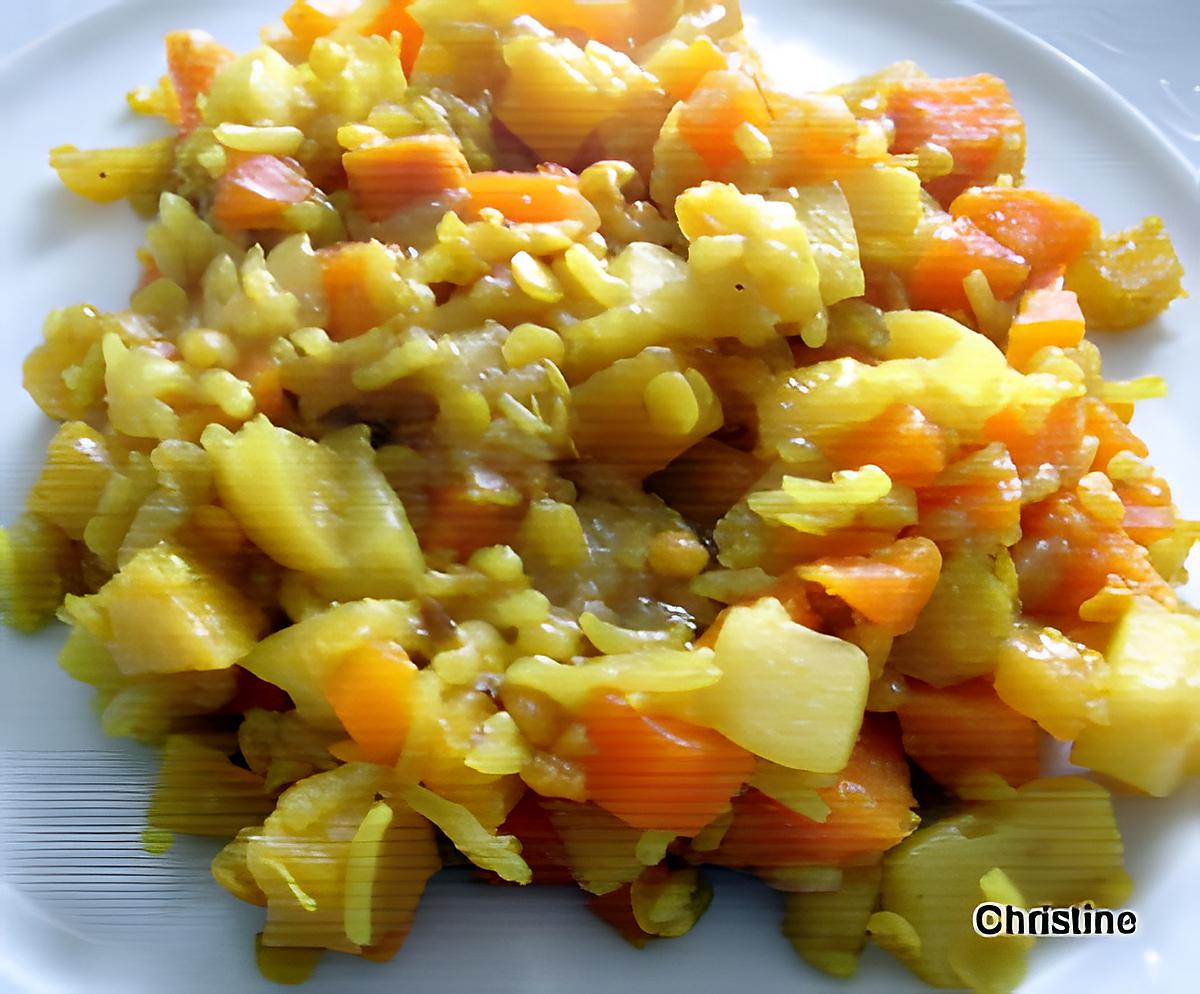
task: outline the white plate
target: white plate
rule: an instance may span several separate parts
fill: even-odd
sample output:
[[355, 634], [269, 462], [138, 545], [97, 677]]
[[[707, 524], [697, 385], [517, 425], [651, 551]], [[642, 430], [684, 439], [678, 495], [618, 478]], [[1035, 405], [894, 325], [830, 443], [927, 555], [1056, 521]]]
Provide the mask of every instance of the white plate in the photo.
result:
[[[262, 913], [222, 892], [207, 875], [212, 843], [183, 839], [165, 857], [142, 854], [138, 840], [153, 760], [141, 747], [102, 739], [89, 706], [90, 691], [56, 670], [57, 630], [28, 640], [0, 630], [5, 686], [0, 701], [0, 991], [199, 994], [278, 990], [257, 976], [251, 948]], [[136, 275], [134, 256], [142, 225], [128, 210], [87, 204], [61, 190], [46, 165], [46, 150], [54, 144], [111, 145], [150, 136], [148, 124], [131, 120], [121, 99], [125, 89], [161, 74], [161, 36], [171, 28], [204, 27], [235, 48], [247, 48], [281, 2], [199, 0], [187, 3], [141, 2], [102, 12], [0, 66], [0, 118], [5, 124], [6, 231], [0, 246], [0, 298], [6, 302], [0, 388], [0, 520], [12, 521], [37, 470], [52, 428], [20, 390], [20, 360], [37, 339], [42, 317], [54, 306], [85, 300], [105, 309], [122, 307]], [[868, 950], [858, 980], [850, 987], [821, 976], [796, 959], [778, 931], [780, 900], [763, 886], [720, 873], [713, 907], [691, 936], [636, 952], [585, 911], [575, 893], [489, 888], [450, 872], [431, 885], [405, 950], [387, 967], [330, 954], [307, 986], [309, 992], [377, 991], [601, 994], [610, 991], [688, 992], [915, 991], [924, 989], [879, 950]], [[1115, 228], [1155, 212], [1166, 219], [1190, 273], [1200, 272], [1200, 216], [1195, 178], [1187, 164], [1134, 111], [1077, 65], [1023, 33], [964, 4], [878, 0], [748, 0], [778, 74], [825, 83], [909, 57], [942, 76], [991, 70], [1008, 80], [1030, 125], [1030, 184], [1074, 196]], [[1041, 994], [1078, 987], [1174, 992], [1190, 989], [1195, 892], [1200, 880], [1199, 792], [1194, 787], [1170, 801], [1119, 800], [1141, 929], [1132, 939], [1044, 940], [1035, 952], [1026, 992]], [[1178, 303], [1159, 327], [1102, 343], [1111, 370], [1123, 376], [1163, 372], [1175, 387], [1171, 400], [1147, 406], [1138, 419], [1185, 512], [1200, 514], [1200, 483], [1190, 437], [1200, 419], [1200, 394], [1189, 381], [1200, 355], [1197, 302]]]

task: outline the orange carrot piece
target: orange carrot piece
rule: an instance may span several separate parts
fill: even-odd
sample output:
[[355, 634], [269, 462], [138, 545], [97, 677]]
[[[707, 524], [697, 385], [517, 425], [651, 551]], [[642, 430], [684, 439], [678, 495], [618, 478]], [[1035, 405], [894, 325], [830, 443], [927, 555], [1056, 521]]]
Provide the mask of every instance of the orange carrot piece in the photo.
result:
[[891, 151], [899, 153], [913, 152], [926, 143], [940, 145], [953, 155], [954, 166], [951, 174], [928, 182], [925, 187], [945, 206], [968, 187], [994, 182], [1002, 171], [1020, 168], [1021, 158], [1009, 165], [1009, 147], [1023, 148], [1025, 136], [1024, 123], [1003, 80], [991, 75], [982, 75], [951, 79], [909, 79], [894, 84], [888, 93], [886, 111], [896, 127]]
[[1089, 514], [1074, 493], [1062, 493], [1025, 508], [1021, 520], [1023, 538], [1012, 550], [1019, 581], [1022, 604], [1026, 613], [1053, 621], [1063, 617], [1076, 617], [1080, 605], [1094, 596], [1113, 580], [1138, 593], [1144, 593], [1168, 604], [1176, 603], [1175, 595], [1150, 562], [1146, 550], [1131, 538], [1121, 525], [1098, 520]]
[[1088, 397], [1083, 400], [1087, 434], [1098, 438], [1099, 444], [1093, 463], [1093, 469], [1105, 470], [1113, 457], [1123, 451], [1128, 451], [1141, 458], [1148, 457], [1149, 448], [1129, 427], [1113, 408], [1098, 398]]
[[570, 885], [574, 883], [564, 846], [549, 816], [542, 807], [535, 792], [529, 790], [509, 813], [500, 828], [498, 834], [515, 836], [521, 842], [521, 854], [532, 871], [533, 883], [547, 885]]
[[819, 584], [830, 594], [839, 598], [865, 618], [896, 637], [910, 631], [930, 598], [940, 576], [942, 557], [938, 547], [927, 538], [907, 538], [899, 540], [889, 548], [864, 556], [825, 559], [796, 568], [795, 575]]
[[342, 243], [318, 251], [318, 257], [321, 263], [323, 287], [328, 301], [329, 317], [326, 330], [333, 340], [342, 341], [355, 337], [377, 326], [382, 318], [371, 297], [368, 284], [368, 264], [370, 249], [368, 243]]
[[598, 229], [600, 221], [596, 208], [580, 193], [577, 176], [564, 171], [529, 173], [497, 172], [481, 172], [470, 175], [465, 182], [468, 198], [463, 207], [464, 216], [476, 218], [485, 207], [497, 210], [513, 223], [547, 223], [568, 220], [580, 221], [589, 231]]
[[1114, 489], [1126, 509], [1122, 526], [1128, 536], [1140, 545], [1148, 546], [1159, 540], [1170, 537], [1176, 529], [1176, 516], [1170, 487], [1165, 480], [1155, 477], [1142, 480], [1127, 480], [1114, 483]]
[[707, 73], [682, 107], [679, 119], [680, 133], [685, 140], [703, 159], [715, 176], [720, 176], [730, 164], [743, 157], [735, 141], [736, 130], [746, 122], [764, 131], [770, 120], [767, 106], [755, 82], [744, 73], [726, 70], [718, 70]]
[[449, 136], [435, 134], [406, 137], [384, 144], [369, 146], [344, 153], [342, 161], [356, 203], [372, 221], [382, 222], [399, 209], [415, 201], [431, 198], [448, 190], [463, 188], [469, 174], [469, 167], [458, 142]]
[[974, 270], [981, 270], [987, 278], [993, 293], [999, 300], [1007, 300], [1018, 292], [1029, 277], [1030, 267], [1022, 258], [993, 239], [966, 217], [943, 222], [934, 232], [924, 253], [920, 256], [909, 277], [908, 288], [913, 308], [943, 311], [966, 311], [970, 306], [963, 282]]
[[1018, 315], [1011, 326], [1006, 354], [1010, 365], [1019, 370], [1026, 371], [1034, 355], [1043, 347], [1073, 348], [1081, 342], [1085, 333], [1085, 321], [1076, 296], [1072, 291], [1057, 289], [1040, 289], [1027, 292], [1022, 299]]
[[168, 73], [177, 94], [180, 111], [180, 133], [185, 136], [191, 133], [202, 120], [197, 104], [197, 98], [207, 93], [219, 69], [234, 58], [234, 53], [218, 43], [207, 33], [200, 31], [175, 31], [168, 34], [165, 39]]
[[1095, 216], [1068, 199], [1032, 189], [1007, 187], [972, 188], [958, 196], [949, 207], [954, 217], [967, 217], [998, 242], [1022, 257], [1029, 263], [1035, 275], [1053, 272], [1074, 262], [1101, 235], [1100, 222]]
[[909, 404], [896, 404], [870, 421], [851, 430], [841, 438], [827, 446], [826, 454], [839, 469], [858, 469], [866, 465], [875, 465], [884, 470], [894, 482], [916, 487], [930, 484], [946, 466], [949, 446], [946, 434], [940, 427], [929, 421], [919, 409]]
[[462, 484], [453, 484], [433, 490], [431, 494], [429, 522], [419, 536], [424, 550], [447, 549], [454, 551], [462, 562], [472, 554], [479, 549], [511, 542], [525, 514], [524, 505], [511, 506], [475, 501]]
[[1078, 466], [1077, 458], [1087, 426], [1083, 405], [1077, 397], [1062, 400], [1051, 409], [1042, 425], [1031, 432], [1027, 430], [1019, 412], [1009, 408], [993, 416], [985, 425], [985, 435], [989, 440], [1004, 442], [1022, 479], [1029, 479], [1046, 466], [1062, 473], [1075, 468], [1081, 476], [1084, 468]]
[[346, 16], [354, 11], [360, 4], [361, 0], [295, 0], [282, 14], [282, 21], [296, 39], [307, 47], [316, 39], [329, 34], [338, 27]]
[[424, 31], [408, 9], [414, 0], [389, 0], [374, 20], [364, 30], [363, 34], [389, 37], [394, 32], [399, 32], [402, 38], [400, 56], [403, 69], [407, 78], [411, 78], [424, 38]]
[[284, 214], [292, 205], [306, 201], [314, 193], [314, 186], [305, 176], [299, 164], [292, 160], [270, 155], [254, 155], [235, 164], [219, 178], [213, 206], [213, 215], [220, 226], [227, 230], [276, 229], [282, 225]]
[[410, 721], [411, 690], [417, 669], [403, 649], [394, 643], [372, 643], [348, 652], [323, 686], [327, 699], [348, 733], [370, 762], [394, 766], [403, 747]]
[[975, 478], [938, 483], [918, 489], [919, 533], [939, 542], [981, 537], [986, 535], [1007, 536], [1016, 531], [1020, 523], [1022, 487], [1020, 476], [1010, 455], [1002, 451], [989, 463], [979, 466]]
[[593, 802], [634, 827], [692, 836], [717, 816], [752, 773], [755, 758], [714, 731], [674, 719], [640, 714], [618, 695], [599, 693], [590, 698], [581, 715], [593, 751], [583, 760], [588, 796]]
[[914, 680], [909, 681], [897, 710], [901, 726], [905, 753], [942, 785], [951, 788], [962, 786], [975, 772], [988, 771], [997, 774], [1012, 786], [1019, 786], [1037, 777], [1039, 773], [1037, 724], [1004, 704], [988, 680], [978, 679], [945, 688], [936, 688]]
[[817, 822], [793, 811], [756, 790], [748, 790], [733, 800], [734, 819], [718, 850], [710, 857], [712, 862], [731, 867], [768, 869], [816, 865], [850, 865], [894, 847], [916, 827], [909, 773], [894, 720], [886, 716], [867, 714], [854, 750], [836, 785], [816, 791], [831, 810], [825, 822]]

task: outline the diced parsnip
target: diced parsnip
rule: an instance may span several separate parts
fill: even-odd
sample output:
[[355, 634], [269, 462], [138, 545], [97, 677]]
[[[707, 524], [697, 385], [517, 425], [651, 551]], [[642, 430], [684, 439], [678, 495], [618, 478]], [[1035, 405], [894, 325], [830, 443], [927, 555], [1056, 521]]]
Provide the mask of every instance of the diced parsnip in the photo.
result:
[[242, 661], [243, 667], [262, 679], [285, 690], [295, 703], [298, 716], [314, 727], [335, 730], [342, 727], [338, 715], [326, 694], [326, 688], [341, 666], [349, 660], [353, 664], [352, 653], [375, 644], [397, 643], [415, 649], [423, 644], [419, 631], [419, 613], [413, 602], [362, 600], [332, 607], [266, 638]]
[[559, 800], [545, 800], [541, 802], [566, 851], [567, 863], [576, 882], [586, 891], [595, 895], [608, 894], [638, 878], [645, 868], [636, 853], [643, 830], [631, 826], [595, 805]]
[[254, 155], [235, 165], [218, 179], [212, 217], [226, 231], [257, 229], [277, 229], [286, 227], [285, 215], [289, 207], [307, 200], [315, 189], [296, 162], [273, 155]]
[[357, 204], [373, 222], [384, 221], [398, 210], [420, 200], [435, 198], [465, 186], [470, 170], [458, 141], [450, 136], [433, 134], [405, 137], [386, 143], [367, 146], [345, 153], [342, 158], [351, 191]]
[[206, 31], [173, 31], [165, 37], [166, 57], [169, 76], [175, 91], [180, 117], [179, 127], [182, 135], [189, 135], [201, 121], [202, 117], [198, 106], [198, 98], [207, 95], [218, 71], [235, 57], [233, 52], [218, 43]]
[[998, 868], [1012, 884], [1006, 901], [1030, 908], [1045, 904], [1060, 908], [1088, 900], [1101, 907], [1120, 907], [1131, 886], [1122, 864], [1122, 847], [1109, 795], [1102, 787], [1078, 778], [1066, 777], [1030, 782], [1009, 798], [969, 805], [964, 812], [921, 829], [885, 857], [880, 903], [885, 913], [899, 917], [917, 943], [898, 943], [899, 932], [873, 916], [869, 929], [876, 942], [892, 950], [924, 980], [934, 985], [996, 991], [1011, 991], [1023, 977], [1029, 939], [1014, 937], [982, 937], [973, 932], [971, 915], [976, 905], [990, 898], [982, 879]]
[[63, 575], [70, 579], [74, 555], [68, 537], [55, 526], [36, 514], [26, 513], [14, 525], [0, 529], [0, 613], [6, 623], [21, 631], [30, 632], [36, 631], [53, 618], [68, 588]]
[[82, 628], [108, 648], [124, 675], [133, 675], [226, 669], [248, 654], [268, 626], [263, 612], [228, 580], [209, 569], [182, 548], [163, 542], [137, 553], [98, 593], [84, 597], [68, 596], [63, 609], [64, 618]]
[[1062, 741], [1072, 741], [1088, 726], [1108, 723], [1108, 666], [1102, 654], [1074, 642], [1052, 628], [1022, 630], [1004, 646], [998, 658], [994, 678], [995, 689], [1000, 698], [1012, 709], [1033, 719], [1049, 734]]
[[723, 674], [713, 686], [675, 695], [655, 695], [645, 707], [715, 729], [736, 744], [765, 759], [795, 769], [832, 773], [844, 768], [859, 732], [869, 677], [866, 657], [857, 646], [794, 623], [779, 600], [767, 597], [750, 606], [729, 608], [715, 645], [715, 662]]
[[632, 908], [637, 925], [647, 934], [665, 937], [677, 937], [687, 934], [695, 925], [711, 903], [713, 891], [697, 867], [672, 868], [664, 864], [649, 867], [632, 883], [630, 895]]
[[[377, 467], [365, 427], [346, 429], [317, 443], [276, 427], [260, 415], [235, 434], [215, 424], [206, 430], [201, 441], [213, 461], [217, 489], [224, 506], [231, 511], [249, 538], [281, 565], [309, 574], [323, 583], [338, 600], [369, 596], [402, 597], [410, 593], [425, 564], [402, 504]], [[293, 541], [296, 534], [306, 535], [304, 544]]]
[[441, 829], [460, 852], [480, 868], [491, 870], [507, 881], [526, 885], [532, 881], [532, 873], [527, 863], [521, 858], [519, 840], [512, 836], [502, 836], [488, 831], [465, 806], [450, 801], [419, 785], [413, 785], [403, 792], [403, 798], [412, 809], [423, 815]]
[[826, 184], [791, 188], [778, 196], [791, 203], [805, 228], [819, 274], [822, 303], [828, 307], [843, 300], [863, 296], [865, 285], [854, 223], [846, 197], [835, 183]]
[[620, 92], [610, 80], [606, 80], [588, 54], [568, 39], [536, 34], [521, 34], [504, 43], [503, 56], [509, 71], [508, 80], [495, 105], [495, 118], [530, 147], [538, 158], [544, 161], [572, 164], [589, 133], [617, 109]]
[[1025, 125], [1003, 80], [984, 74], [964, 78], [936, 80], [913, 76], [892, 81], [885, 87], [885, 108], [895, 127], [891, 150], [897, 153], [910, 153], [927, 144], [938, 145], [950, 152], [955, 162], [951, 174], [928, 182], [928, 189], [945, 206], [968, 187], [988, 184], [1005, 174], [1021, 179], [1025, 157]]
[[255, 773], [233, 764], [223, 749], [209, 745], [199, 738], [186, 735], [171, 735], [165, 741], [157, 780], [147, 813], [147, 822], [155, 828], [187, 834], [223, 837], [233, 836], [246, 827], [259, 824], [274, 808], [274, 797], [265, 788], [263, 779]]
[[866, 943], [867, 924], [877, 902], [882, 875], [881, 866], [846, 867], [842, 874], [842, 886], [834, 892], [789, 893], [785, 897], [785, 915], [782, 928], [784, 934], [798, 954], [809, 964], [833, 976], [850, 977], [857, 971], [859, 956]]
[[162, 192], [170, 176], [174, 163], [175, 141], [169, 138], [156, 140], [140, 146], [89, 150], [80, 150], [71, 145], [58, 146], [50, 151], [50, 164], [66, 187], [76, 194], [100, 203], [106, 203], [139, 195], [156, 195]]
[[1099, 220], [1073, 201], [1037, 190], [1013, 187], [982, 187], [967, 190], [953, 201], [949, 209], [954, 217], [967, 217], [988, 235], [1023, 258], [1030, 266], [1035, 277], [1056, 271], [1075, 262], [1100, 236]]
[[[618, 467], [641, 479], [660, 469], [723, 424], [723, 414], [717, 397], [702, 375], [688, 367], [678, 354], [668, 348], [648, 348], [633, 358], [619, 360], [571, 390], [575, 442], [582, 456]], [[694, 406], [694, 415], [686, 425], [654, 416], [654, 404], [659, 400], [678, 411], [678, 401], [657, 399], [648, 392], [660, 377], [674, 374], [674, 389]]]
[[1109, 668], [1107, 685], [1108, 723], [1086, 727], [1077, 736], [1070, 760], [1112, 777], [1157, 797], [1176, 791], [1186, 775], [1200, 767], [1200, 619], [1190, 613], [1169, 610], [1154, 600], [1139, 596], [1120, 621], [1105, 653]]
[[1161, 220], [1156, 217], [1147, 217], [1139, 225], [1098, 239], [1066, 272], [1066, 287], [1076, 293], [1089, 326], [1097, 330], [1122, 331], [1137, 327], [1159, 316], [1175, 300], [1182, 296], [1183, 267]]
[[83, 538], [84, 529], [96, 512], [103, 492], [113, 474], [113, 468], [103, 437], [85, 423], [76, 421], [63, 424], [48, 446], [46, 462], [27, 499], [28, 509], [61, 528], [66, 536], [77, 541]]
[[[387, 802], [394, 815], [382, 832], [360, 831], [380, 792], [391, 787], [389, 771], [375, 765], [351, 763], [308, 778], [285, 792], [261, 829], [248, 842], [247, 863], [255, 881], [268, 900], [268, 913], [262, 941], [268, 946], [323, 948], [388, 955], [399, 947], [410, 926], [426, 881], [441, 865], [430, 823], [396, 799]], [[347, 919], [354, 923], [357, 939], [370, 938], [371, 945], [365, 948], [346, 934]], [[352, 853], [362, 857], [365, 865], [349, 870]], [[360, 846], [350, 844], [358, 836]]]
[[1006, 640], [1013, 632], [1015, 610], [1013, 594], [998, 575], [997, 554], [965, 544], [949, 552], [944, 560], [938, 582], [914, 629], [896, 640], [890, 662], [901, 672], [937, 686], [945, 686], [992, 672]]

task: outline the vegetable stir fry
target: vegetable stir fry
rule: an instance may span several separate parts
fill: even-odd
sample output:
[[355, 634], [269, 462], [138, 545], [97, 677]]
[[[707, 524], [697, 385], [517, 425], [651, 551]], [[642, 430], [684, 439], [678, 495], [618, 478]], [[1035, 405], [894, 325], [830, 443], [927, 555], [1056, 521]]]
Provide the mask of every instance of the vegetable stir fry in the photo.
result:
[[[708, 864], [750, 872], [788, 895], [784, 932], [809, 964], [847, 976], [869, 937], [934, 985], [1002, 991], [1020, 982], [1028, 940], [977, 936], [969, 923], [976, 903], [1119, 905], [1130, 889], [1106, 783], [1163, 796], [1200, 768], [1200, 619], [1175, 593], [1198, 525], [1181, 519], [1130, 422], [1136, 402], [1162, 395], [1162, 381], [1107, 382], [1088, 329], [1124, 330], [1154, 318], [1181, 294], [1181, 266], [1158, 218], [1107, 236], [1084, 206], [1022, 185], [1026, 130], [1004, 82], [990, 75], [935, 80], [907, 62], [826, 92], [783, 93], [744, 42], [737, 3], [702, 0], [298, 0], [241, 56], [199, 31], [169, 35], [163, 79], [128, 95], [132, 111], [162, 119], [164, 137], [137, 148], [52, 150], [50, 161], [69, 190], [97, 201], [126, 200], [148, 215], [141, 284], [119, 313], [78, 305], [53, 312], [24, 368], [25, 388], [60, 426], [22, 518], [0, 534], [0, 586], [8, 623], [30, 631], [57, 617], [70, 627], [61, 666], [96, 689], [105, 732], [162, 744], [162, 774], [147, 818], [155, 830], [226, 837], [212, 874], [233, 895], [266, 908], [258, 962], [269, 976], [295, 980], [324, 949], [386, 960], [402, 946], [426, 882], [450, 858], [498, 884], [578, 884], [593, 910], [636, 944], [687, 933], [709, 905]], [[1099, 780], [1041, 775], [1039, 740], [1060, 739]]]

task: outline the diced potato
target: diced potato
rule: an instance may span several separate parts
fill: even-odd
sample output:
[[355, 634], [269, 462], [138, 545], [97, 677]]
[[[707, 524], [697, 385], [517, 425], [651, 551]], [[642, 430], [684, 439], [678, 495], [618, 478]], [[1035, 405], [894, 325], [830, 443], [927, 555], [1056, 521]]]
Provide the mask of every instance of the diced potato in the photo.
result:
[[866, 699], [868, 680], [867, 658], [857, 646], [794, 623], [778, 599], [767, 597], [750, 606], [729, 609], [715, 644], [715, 662], [723, 675], [713, 686], [685, 693], [650, 696], [645, 709], [665, 712], [714, 729], [753, 754], [788, 768], [831, 774], [844, 768], [857, 737]]
[[168, 736], [164, 746], [157, 781], [147, 814], [148, 823], [158, 829], [189, 834], [222, 837], [234, 836], [245, 827], [260, 823], [274, 809], [274, 798], [266, 789], [262, 778], [256, 774], [233, 764], [223, 750], [209, 745], [199, 738], [183, 735]]
[[939, 687], [955, 684], [993, 671], [1009, 637], [1013, 634], [1015, 611], [1013, 594], [997, 574], [998, 566], [994, 552], [963, 543], [947, 554], [936, 588], [912, 631], [896, 640], [889, 662], [899, 671]]
[[212, 81], [204, 111], [204, 120], [214, 127], [224, 123], [263, 127], [295, 126], [302, 123], [305, 97], [300, 70], [293, 66], [272, 48], [262, 46], [236, 58], [219, 69]]
[[21, 631], [32, 632], [51, 620], [62, 601], [67, 587], [64, 581], [64, 574], [69, 578], [74, 557], [69, 540], [57, 527], [35, 514], [27, 513], [14, 525], [0, 529], [0, 611], [8, 624]]
[[73, 192], [96, 202], [106, 203], [138, 195], [159, 194], [167, 183], [174, 163], [175, 138], [164, 138], [137, 147], [102, 149], [82, 151], [70, 145], [59, 146], [50, 152], [50, 162], [64, 185]]
[[1160, 218], [1148, 217], [1137, 226], [1102, 238], [1067, 270], [1066, 286], [1075, 292], [1089, 328], [1097, 330], [1123, 331], [1142, 325], [1158, 316], [1176, 299], [1183, 295], [1182, 280], [1185, 272]]
[[1063, 741], [1074, 740], [1086, 727], [1108, 723], [1108, 685], [1109, 667], [1101, 654], [1078, 644], [1053, 629], [1047, 628], [1040, 631], [1019, 632], [1003, 646], [997, 659], [994, 681], [997, 694], [1013, 709], [1032, 718], [1048, 733]]
[[138, 553], [98, 593], [84, 597], [68, 596], [63, 609], [64, 619], [83, 628], [110, 651], [125, 675], [157, 674], [226, 669], [243, 658], [255, 645], [268, 624], [261, 610], [231, 583], [180, 548], [164, 542]]
[[812, 966], [834, 976], [849, 977], [857, 971], [859, 956], [866, 942], [867, 924], [877, 902], [882, 875], [881, 866], [843, 868], [841, 887], [832, 892], [792, 892], [785, 896], [785, 914], [783, 932], [799, 955]]
[[790, 188], [777, 195], [791, 203], [805, 229], [819, 273], [822, 302], [828, 307], [843, 300], [862, 296], [865, 291], [865, 280], [860, 260], [856, 230], [846, 197], [835, 183]]
[[1077, 735], [1071, 761], [1115, 778], [1157, 797], [1175, 791], [1185, 777], [1200, 765], [1200, 618], [1190, 613], [1174, 612], [1147, 597], [1138, 597], [1120, 620], [1105, 654], [1108, 662], [1108, 724], [1087, 726]]
[[885, 914], [900, 917], [917, 944], [902, 941], [904, 928], [886, 928], [873, 917], [869, 926], [875, 941], [897, 953], [923, 979], [933, 985], [995, 991], [1011, 991], [1024, 975], [1027, 938], [978, 936], [972, 928], [972, 912], [979, 902], [990, 899], [980, 882], [998, 867], [1016, 890], [1005, 899], [1029, 908], [1045, 904], [1060, 908], [1090, 900], [1098, 906], [1117, 907], [1131, 890], [1122, 862], [1122, 848], [1108, 793], [1100, 786], [1075, 777], [1032, 781], [1006, 799], [973, 804], [963, 813], [938, 821], [914, 834], [885, 856], [880, 903]]
[[[276, 427], [261, 416], [234, 434], [214, 424], [204, 432], [202, 443], [213, 459], [218, 494], [251, 540], [280, 564], [316, 577], [332, 599], [347, 600], [370, 596], [401, 597], [411, 593], [425, 563], [402, 505], [376, 465], [365, 427], [345, 430], [317, 443]], [[294, 541], [295, 535], [305, 535], [304, 543]]]

